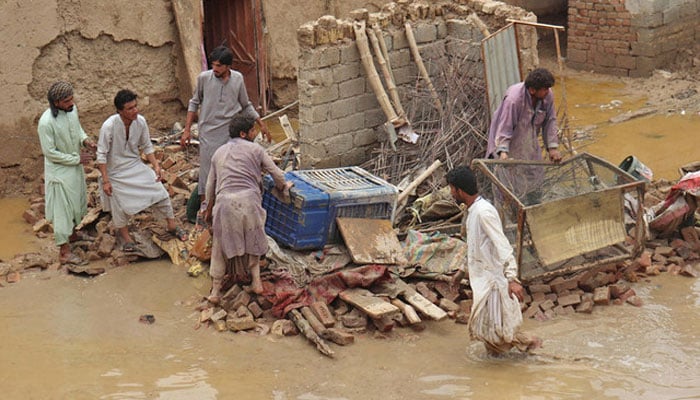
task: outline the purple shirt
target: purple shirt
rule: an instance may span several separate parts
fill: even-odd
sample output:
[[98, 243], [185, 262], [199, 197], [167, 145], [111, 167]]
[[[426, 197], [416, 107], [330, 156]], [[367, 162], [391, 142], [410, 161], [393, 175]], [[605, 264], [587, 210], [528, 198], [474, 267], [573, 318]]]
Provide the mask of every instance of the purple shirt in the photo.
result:
[[558, 131], [554, 106], [554, 98], [551, 89], [544, 99], [539, 101], [533, 106], [532, 98], [522, 82], [511, 86], [507, 89], [503, 101], [494, 114], [490, 125], [486, 157], [498, 158], [498, 152], [503, 151], [507, 152], [510, 158], [528, 160], [542, 160], [542, 151], [538, 142], [538, 134], [542, 133], [544, 144], [546, 149], [558, 148]]

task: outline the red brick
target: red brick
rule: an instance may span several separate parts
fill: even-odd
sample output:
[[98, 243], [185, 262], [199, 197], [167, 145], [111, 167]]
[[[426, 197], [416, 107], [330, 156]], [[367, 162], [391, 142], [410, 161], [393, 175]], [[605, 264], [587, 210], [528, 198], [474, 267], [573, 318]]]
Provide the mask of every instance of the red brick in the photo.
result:
[[595, 305], [609, 305], [611, 296], [610, 292], [610, 288], [607, 286], [603, 286], [595, 289], [593, 293], [594, 297], [593, 300]]
[[569, 294], [571, 295], [562, 296], [558, 298], [558, 304], [563, 307], [566, 306], [578, 304], [581, 302], [581, 296], [577, 294]]
[[628, 290], [619, 296], [619, 299], [623, 301], [623, 302], [627, 300], [628, 298], [636, 295], [636, 292], [633, 290], [635, 289], [630, 289]]

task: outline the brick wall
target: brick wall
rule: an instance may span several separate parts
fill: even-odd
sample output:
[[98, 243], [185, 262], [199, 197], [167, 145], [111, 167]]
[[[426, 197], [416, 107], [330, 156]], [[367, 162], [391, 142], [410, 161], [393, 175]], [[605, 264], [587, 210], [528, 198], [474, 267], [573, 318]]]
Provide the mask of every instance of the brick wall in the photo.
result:
[[[300, 136], [303, 168], [326, 168], [360, 164], [369, 158], [378, 141], [385, 135], [383, 125], [387, 120], [366, 77], [354, 37], [353, 20], [365, 20], [367, 25], [378, 24], [382, 29], [395, 82], [401, 97], [405, 100], [410, 88], [424, 85], [410, 51], [404, 28], [404, 22], [410, 22], [424, 63], [435, 82], [438, 71], [435, 65], [446, 58], [457, 57], [481, 65], [481, 31], [466, 17], [474, 12], [490, 25], [498, 27], [505, 25], [507, 18], [536, 21], [534, 14], [498, 1], [471, 0], [432, 4], [404, 0], [386, 5], [380, 13], [370, 13], [362, 9], [353, 11], [350, 19], [342, 20], [327, 16], [301, 26], [297, 32], [300, 54], [298, 75]], [[524, 29], [519, 42], [523, 48], [522, 58], [527, 70], [537, 63], [536, 39], [534, 30]], [[483, 80], [483, 67], [473, 69]], [[404, 108], [409, 101], [403, 101]]]
[[700, 15], [700, 0], [569, 0], [568, 19], [568, 38], [567, 63], [570, 67], [623, 76], [649, 76], [655, 69], [662, 68], [672, 62], [680, 51], [700, 41], [700, 29], [697, 22]]

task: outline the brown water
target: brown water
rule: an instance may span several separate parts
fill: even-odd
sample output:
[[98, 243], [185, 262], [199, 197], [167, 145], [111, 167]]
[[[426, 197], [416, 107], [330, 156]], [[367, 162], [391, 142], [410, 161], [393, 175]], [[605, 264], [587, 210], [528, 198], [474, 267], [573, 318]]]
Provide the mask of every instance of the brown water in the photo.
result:
[[618, 166], [627, 156], [633, 155], [653, 171], [655, 179], [662, 178], [674, 181], [680, 178], [679, 169], [682, 165], [700, 160], [700, 114], [675, 112], [666, 114], [662, 110], [656, 113], [618, 123], [611, 123], [609, 119], [629, 111], [634, 111], [644, 107], [646, 99], [628, 91], [624, 84], [610, 81], [600, 82], [585, 80], [579, 77], [566, 79], [566, 88], [570, 126], [573, 131], [580, 130], [588, 126], [595, 126], [592, 131], [593, 140], [573, 143], [577, 151], [585, 151], [601, 157]]
[[[515, 356], [501, 360], [487, 359], [480, 343], [468, 342], [465, 326], [448, 321], [429, 324], [423, 333], [398, 328], [387, 339], [358, 335], [353, 346], [335, 347], [336, 359], [327, 359], [300, 337], [280, 338], [270, 335], [219, 333], [207, 328], [195, 329], [197, 315], [192, 306], [208, 289], [207, 278], [189, 278], [183, 269], [163, 260], [139, 263], [115, 269], [95, 278], [82, 278], [55, 272], [26, 273], [20, 282], [0, 288], [0, 381], [3, 399], [268, 399], [280, 400], [395, 399], [681, 399], [700, 398], [700, 349], [697, 344], [700, 280], [664, 275], [634, 286], [646, 304], [639, 309], [629, 305], [596, 308], [594, 314], [559, 317], [547, 322], [525, 321], [525, 328], [546, 340], [540, 355], [526, 358]], [[154, 314], [156, 322], [149, 326], [138, 321], [141, 314]], [[0, 210], [7, 210], [12, 200], [0, 200]], [[17, 236], [28, 241], [30, 234], [19, 229]]]

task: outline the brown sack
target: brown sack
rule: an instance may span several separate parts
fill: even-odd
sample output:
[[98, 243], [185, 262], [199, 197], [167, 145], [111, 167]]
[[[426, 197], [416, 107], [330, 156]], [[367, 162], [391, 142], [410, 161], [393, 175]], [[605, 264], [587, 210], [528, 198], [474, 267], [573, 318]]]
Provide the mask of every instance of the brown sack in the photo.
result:
[[204, 229], [199, 235], [196, 239], [192, 248], [191, 254], [201, 261], [209, 261], [211, 257], [212, 247], [212, 238], [209, 229]]

